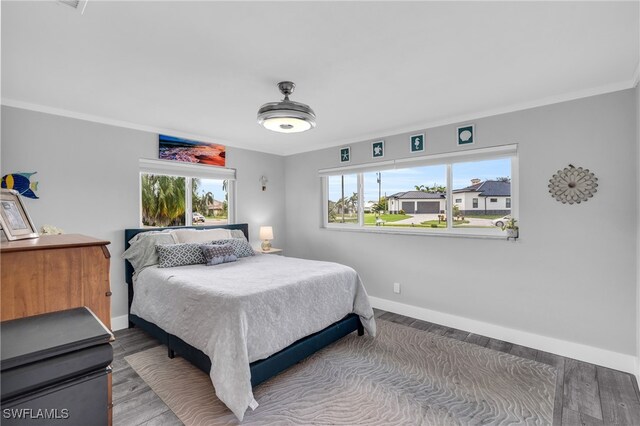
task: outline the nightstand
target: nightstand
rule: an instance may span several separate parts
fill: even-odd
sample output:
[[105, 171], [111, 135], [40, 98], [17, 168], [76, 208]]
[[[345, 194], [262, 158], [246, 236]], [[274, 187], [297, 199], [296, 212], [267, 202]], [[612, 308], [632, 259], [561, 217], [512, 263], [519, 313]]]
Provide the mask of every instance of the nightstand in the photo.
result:
[[283, 253], [283, 249], [276, 248], [272, 248], [268, 251], [263, 251], [260, 249], [257, 250], [257, 252], [264, 254], [275, 254], [282, 255]]

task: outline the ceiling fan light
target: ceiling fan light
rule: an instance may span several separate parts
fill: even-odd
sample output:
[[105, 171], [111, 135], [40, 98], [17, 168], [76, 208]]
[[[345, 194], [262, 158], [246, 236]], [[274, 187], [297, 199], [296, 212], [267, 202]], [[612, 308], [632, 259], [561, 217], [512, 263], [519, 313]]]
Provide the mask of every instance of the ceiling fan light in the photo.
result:
[[309, 130], [316, 126], [316, 117], [314, 112], [308, 105], [301, 103], [288, 100], [295, 87], [295, 84], [287, 81], [278, 83], [280, 90], [285, 97], [283, 101], [267, 103], [263, 105], [258, 111], [257, 120], [259, 124], [269, 130], [284, 133], [297, 133]]
[[309, 130], [314, 126], [308, 121], [294, 117], [274, 117], [266, 119], [261, 123], [266, 129], [278, 132], [285, 133], [294, 133], [303, 132]]

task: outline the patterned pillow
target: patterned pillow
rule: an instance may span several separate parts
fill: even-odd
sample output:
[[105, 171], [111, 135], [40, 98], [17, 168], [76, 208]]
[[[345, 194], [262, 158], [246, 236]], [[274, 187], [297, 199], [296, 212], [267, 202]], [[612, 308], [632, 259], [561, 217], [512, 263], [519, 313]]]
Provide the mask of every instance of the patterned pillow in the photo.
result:
[[207, 261], [207, 266], [211, 266], [216, 265], [223, 263], [233, 262], [238, 260], [237, 256], [234, 254], [234, 250], [232, 246], [228, 244], [221, 245], [201, 245], [200, 247], [204, 256]]
[[227, 239], [212, 241], [212, 245], [230, 245], [234, 250], [234, 254], [239, 258], [252, 256], [256, 255], [246, 239], [242, 238], [230, 238], [232, 239]]
[[196, 264], [204, 264], [206, 261], [199, 244], [193, 243], [185, 243], [181, 244], [156, 245], [156, 249], [158, 253], [159, 265], [160, 268], [166, 268], [173, 267]]

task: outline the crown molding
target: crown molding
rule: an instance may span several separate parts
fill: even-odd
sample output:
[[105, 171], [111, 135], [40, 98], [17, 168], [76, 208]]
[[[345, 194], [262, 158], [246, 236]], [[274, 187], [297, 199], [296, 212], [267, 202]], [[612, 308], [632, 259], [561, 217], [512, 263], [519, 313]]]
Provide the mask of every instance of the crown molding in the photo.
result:
[[[32, 103], [17, 100], [3, 97], [0, 101], [2, 105], [22, 109], [71, 118], [118, 127], [131, 129], [145, 132], [161, 134], [188, 139], [219, 144], [232, 147], [241, 148], [238, 143], [211, 136], [185, 132], [172, 129], [153, 126], [136, 123], [95, 115], [89, 114]], [[273, 154], [282, 155], [281, 153], [264, 151]]]
[[638, 70], [636, 70], [636, 75], [631, 79], [606, 85], [563, 94], [539, 99], [537, 100], [460, 115], [447, 117], [442, 119], [393, 128], [387, 129], [381, 132], [364, 134], [359, 136], [331, 141], [311, 149], [306, 150], [302, 149], [297, 151], [286, 154], [288, 156], [333, 147], [384, 138], [407, 133], [419, 133], [425, 130], [432, 128], [461, 123], [474, 121], [483, 118], [531, 109], [590, 97], [629, 89], [634, 87], [637, 83], [637, 78]]
[[[368, 133], [349, 138], [339, 139], [320, 144], [310, 148], [302, 147], [286, 153], [278, 151], [263, 150], [259, 152], [283, 156], [287, 156], [376, 139], [379, 139], [405, 133], [414, 133], [437, 127], [476, 120], [483, 118], [555, 104], [604, 94], [634, 88], [640, 79], [640, 63], [631, 79], [606, 85], [539, 99], [532, 101], [501, 107], [409, 125], [391, 128], [374, 133]], [[242, 147], [240, 143], [221, 139], [211, 136], [197, 134], [120, 120], [32, 103], [4, 97], [0, 101], [2, 105], [77, 119], [152, 133], [164, 134], [189, 139], [222, 144], [231, 147], [254, 150], [254, 149]]]

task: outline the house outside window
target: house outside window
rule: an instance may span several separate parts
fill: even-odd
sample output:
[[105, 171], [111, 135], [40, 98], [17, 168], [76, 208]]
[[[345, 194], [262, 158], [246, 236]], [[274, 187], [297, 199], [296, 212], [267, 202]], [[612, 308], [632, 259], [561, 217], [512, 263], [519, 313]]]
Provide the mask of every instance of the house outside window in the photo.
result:
[[[511, 182], [512, 176], [517, 170], [515, 145], [459, 153], [443, 154], [418, 158], [391, 160], [374, 164], [365, 164], [319, 170], [323, 185], [323, 220], [325, 228], [342, 228], [351, 230], [408, 233], [455, 233], [475, 235], [499, 235], [501, 230], [490, 221], [511, 213], [512, 187]], [[487, 151], [501, 155], [487, 155]]]

